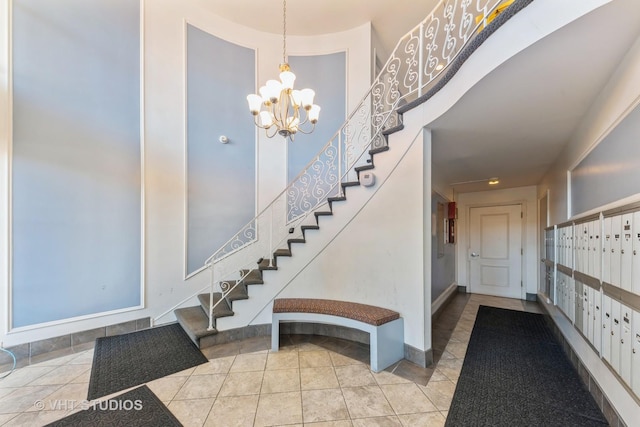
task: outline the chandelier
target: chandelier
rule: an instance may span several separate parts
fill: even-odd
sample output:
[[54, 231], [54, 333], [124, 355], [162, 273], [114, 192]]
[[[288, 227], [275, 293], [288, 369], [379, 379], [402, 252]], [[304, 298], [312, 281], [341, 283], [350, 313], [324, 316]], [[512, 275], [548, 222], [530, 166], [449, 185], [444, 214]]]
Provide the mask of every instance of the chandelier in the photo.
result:
[[[265, 129], [267, 137], [271, 138], [278, 134], [293, 141], [295, 134], [299, 132], [306, 134], [312, 133], [319, 118], [320, 107], [313, 103], [315, 92], [308, 88], [297, 90], [293, 88], [296, 77], [286, 60], [286, 0], [283, 0], [283, 61], [279, 67], [280, 73], [279, 80], [269, 80], [259, 90], [260, 95], [252, 94], [247, 96], [250, 111], [254, 117], [255, 124], [258, 128]], [[304, 118], [300, 117], [304, 110]]]

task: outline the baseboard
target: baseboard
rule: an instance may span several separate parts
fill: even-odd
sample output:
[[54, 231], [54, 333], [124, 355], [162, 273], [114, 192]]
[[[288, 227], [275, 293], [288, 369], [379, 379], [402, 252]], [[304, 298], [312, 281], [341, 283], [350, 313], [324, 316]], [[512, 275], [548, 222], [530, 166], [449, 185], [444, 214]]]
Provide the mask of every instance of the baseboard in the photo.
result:
[[[150, 327], [150, 318], [147, 317], [107, 326], [46, 339], [22, 344], [7, 348], [10, 351], [15, 355], [17, 366], [21, 367], [70, 354], [75, 353], [93, 348], [94, 343], [97, 338], [118, 335], [145, 329]], [[2, 372], [3, 368], [12, 361], [9, 355], [3, 352], [0, 355], [0, 372]]]
[[453, 282], [450, 286], [445, 289], [442, 293], [436, 300], [432, 302], [431, 309], [431, 318], [434, 319], [440, 314], [441, 310], [445, 308], [450, 300], [452, 299], [459, 290], [460, 286]]
[[431, 349], [424, 351], [411, 346], [405, 343], [404, 347], [404, 351], [405, 359], [421, 367], [426, 368], [433, 364], [433, 353]]

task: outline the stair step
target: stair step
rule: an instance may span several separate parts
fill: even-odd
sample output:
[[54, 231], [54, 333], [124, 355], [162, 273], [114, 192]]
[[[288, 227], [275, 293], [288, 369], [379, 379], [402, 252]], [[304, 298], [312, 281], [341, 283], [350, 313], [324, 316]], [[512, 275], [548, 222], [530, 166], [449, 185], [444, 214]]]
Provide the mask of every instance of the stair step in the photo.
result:
[[338, 197], [330, 197], [327, 199], [330, 204], [334, 202], [341, 201], [345, 201], [347, 200], [345, 196], [340, 196]]
[[321, 211], [319, 212], [314, 212], [314, 215], [317, 217], [315, 218], [322, 216], [329, 216], [334, 214], [330, 211]]
[[[214, 312], [214, 318], [218, 318], [232, 316], [235, 314], [231, 309], [228, 302], [225, 299], [216, 306], [215, 306], [222, 297], [221, 293], [217, 292], [213, 293]], [[198, 294], [198, 299], [200, 302], [202, 308], [207, 316], [208, 316], [210, 305], [210, 294], [208, 293]]]
[[358, 181], [351, 181], [349, 182], [345, 182], [341, 184], [343, 188], [355, 186], [359, 186], [360, 184], [360, 182]]
[[277, 265], [275, 261], [275, 259], [271, 264], [273, 265], [270, 265], [270, 260], [268, 259], [262, 259], [258, 264], [260, 270], [277, 270]]
[[258, 269], [251, 270], [240, 270], [241, 277], [244, 277], [243, 282], [245, 285], [264, 284], [264, 283], [261, 271]]
[[361, 171], [374, 169], [376, 167], [372, 164], [368, 164], [366, 165], [360, 166], [353, 169], [357, 172], [361, 172]]
[[293, 255], [289, 249], [277, 249], [274, 253], [274, 257], [280, 257], [284, 256], [289, 257]]
[[304, 237], [306, 230], [319, 230], [320, 227], [317, 225], [304, 225], [300, 227], [302, 228], [301, 229]]
[[382, 147], [376, 148], [369, 151], [369, 154], [372, 155], [387, 151], [389, 150], [389, 148], [388, 146], [384, 146]]
[[229, 289], [233, 289], [224, 295], [226, 299], [231, 302], [237, 300], [243, 300], [249, 298], [246, 287], [243, 283], [239, 283], [236, 281], [224, 281], [229, 284]]
[[290, 245], [294, 243], [306, 243], [306, 240], [303, 238], [296, 238], [292, 239], [288, 239], [287, 242]]
[[209, 320], [207, 316], [200, 306], [196, 306], [192, 307], [180, 308], [173, 311], [179, 323], [194, 343], [200, 348], [200, 339], [208, 336], [217, 334], [217, 330], [215, 328], [210, 331], [208, 330]]
[[382, 132], [383, 135], [387, 136], [396, 132], [400, 131], [404, 129], [404, 125], [403, 124], [399, 124], [399, 125], [386, 129], [385, 128]]

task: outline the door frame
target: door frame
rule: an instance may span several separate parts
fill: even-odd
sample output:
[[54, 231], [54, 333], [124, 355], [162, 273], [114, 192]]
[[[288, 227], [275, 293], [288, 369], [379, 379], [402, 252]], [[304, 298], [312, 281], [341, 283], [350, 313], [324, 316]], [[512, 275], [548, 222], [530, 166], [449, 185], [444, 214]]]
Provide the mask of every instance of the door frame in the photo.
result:
[[457, 223], [459, 240], [456, 244], [456, 278], [459, 286], [466, 287], [466, 291], [470, 293], [469, 280], [469, 268], [467, 258], [467, 251], [469, 243], [469, 223], [470, 207], [484, 207], [520, 204], [523, 212], [522, 231], [522, 244], [523, 252], [521, 270], [523, 284], [521, 292], [521, 299], [525, 300], [529, 297], [536, 296], [538, 288], [538, 271], [539, 265], [537, 234], [538, 217], [537, 213], [538, 203], [538, 192], [535, 186], [517, 188], [460, 193], [455, 194], [458, 207], [458, 218]]
[[[519, 262], [520, 262], [520, 279], [521, 283], [520, 292], [520, 299], [526, 299], [526, 292], [524, 282], [524, 273], [525, 269], [524, 258], [525, 236], [524, 234], [525, 228], [525, 205], [521, 202], [515, 202], [511, 203], [504, 203], [485, 205], [468, 205], [467, 208], [468, 215], [467, 216], [467, 226], [466, 231], [467, 235], [466, 248], [465, 250], [468, 255], [469, 251], [469, 247], [471, 240], [471, 228], [470, 226], [471, 210], [481, 208], [492, 208], [497, 207], [497, 208], [509, 206], [520, 206], [521, 215], [520, 230], [520, 241], [522, 252]], [[468, 279], [468, 291], [472, 293], [471, 284], [471, 261], [468, 256], [464, 259], [467, 265]]]

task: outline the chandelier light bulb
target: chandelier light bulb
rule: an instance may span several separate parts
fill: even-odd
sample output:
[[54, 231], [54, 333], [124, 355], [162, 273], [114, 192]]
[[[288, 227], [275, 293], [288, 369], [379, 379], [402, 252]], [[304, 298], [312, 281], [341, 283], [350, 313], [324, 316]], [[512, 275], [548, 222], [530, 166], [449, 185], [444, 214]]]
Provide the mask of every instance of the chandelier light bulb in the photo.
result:
[[295, 106], [296, 107], [301, 107], [302, 101], [302, 95], [300, 90], [293, 90], [291, 94], [292, 99]]
[[266, 84], [266, 88], [265, 92], [270, 102], [274, 104], [278, 102], [279, 96], [282, 89], [282, 83], [276, 80], [268, 80]]
[[260, 96], [255, 94], [251, 94], [247, 96], [247, 99], [249, 106], [250, 111], [254, 116], [259, 114], [263, 100], [264, 99]]
[[267, 111], [261, 111], [259, 114], [260, 126], [267, 128], [267, 129], [273, 125], [273, 118], [271, 114]]
[[316, 124], [318, 120], [321, 107], [316, 104], [315, 104], [309, 109], [308, 114], [309, 120], [312, 124]]
[[290, 71], [284, 71], [280, 73], [280, 79], [282, 83], [282, 88], [286, 90], [292, 90], [293, 88], [296, 77], [294, 73]]
[[312, 89], [306, 88], [301, 91], [301, 104], [305, 110], [309, 110], [313, 104], [315, 93]]

